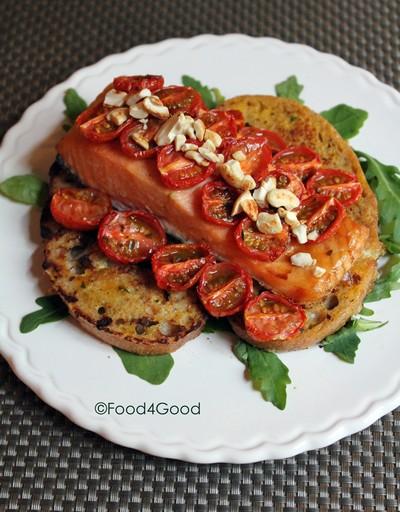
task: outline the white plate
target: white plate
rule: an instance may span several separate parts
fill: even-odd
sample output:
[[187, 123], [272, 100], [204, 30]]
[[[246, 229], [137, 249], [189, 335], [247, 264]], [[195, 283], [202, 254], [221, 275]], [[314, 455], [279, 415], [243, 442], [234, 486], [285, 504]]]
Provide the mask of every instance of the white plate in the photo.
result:
[[[46, 292], [48, 284], [41, 273], [37, 210], [0, 198], [2, 291], [0, 299], [0, 350], [19, 378], [47, 403], [63, 413], [75, 423], [116, 443], [157, 455], [197, 462], [247, 462], [291, 456], [306, 450], [320, 448], [365, 427], [400, 404], [399, 331], [398, 297], [374, 304], [377, 319], [391, 321], [382, 330], [363, 334], [355, 365], [346, 364], [317, 347], [304, 351], [281, 355], [289, 369], [293, 385], [289, 385], [287, 409], [282, 412], [265, 402], [243, 377], [243, 366], [231, 353], [231, 340], [228, 335], [204, 335], [186, 345], [174, 355], [175, 365], [168, 380], [160, 386], [153, 386], [126, 373], [112, 348], [87, 335], [71, 319], [42, 326], [30, 334], [21, 335], [18, 328], [21, 316], [35, 309], [34, 299]], [[65, 82], [56, 86], [27, 110], [20, 121], [5, 136], [0, 155], [1, 179], [35, 169], [45, 175], [55, 155], [54, 144], [62, 133], [63, 92], [69, 87], [75, 87], [88, 101], [117, 74], [163, 73], [167, 83], [180, 83], [181, 74], [189, 74], [212, 86], [218, 86], [227, 97], [250, 93], [274, 93], [274, 85], [294, 73], [304, 85], [303, 98], [312, 109], [320, 111], [342, 102], [368, 110], [369, 118], [361, 133], [351, 144], [389, 163], [398, 163], [398, 147], [393, 138], [400, 124], [400, 95], [365, 71], [351, 66], [337, 57], [320, 53], [308, 47], [267, 38], [252, 38], [240, 35], [214, 36], [205, 35], [186, 40], [174, 39], [152, 45], [136, 47], [122, 54], [112, 55], [89, 67], [80, 70]], [[137, 405], [143, 403], [194, 404], [200, 402], [200, 415], [96, 415], [93, 408], [97, 402]]]

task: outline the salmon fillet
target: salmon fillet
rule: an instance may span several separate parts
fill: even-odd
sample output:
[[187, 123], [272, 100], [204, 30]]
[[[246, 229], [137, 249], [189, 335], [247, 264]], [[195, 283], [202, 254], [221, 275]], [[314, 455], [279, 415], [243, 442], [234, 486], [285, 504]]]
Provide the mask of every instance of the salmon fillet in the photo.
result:
[[[325, 297], [339, 282], [363, 252], [369, 235], [369, 228], [349, 217], [345, 218], [335, 236], [321, 243], [300, 245], [293, 242], [287, 253], [273, 262], [263, 262], [246, 255], [237, 247], [230, 228], [214, 225], [202, 218], [200, 204], [200, 191], [203, 184], [191, 189], [176, 191], [167, 189], [161, 182], [154, 160], [134, 160], [123, 154], [117, 141], [99, 144], [88, 141], [75, 126], [58, 144], [57, 149], [65, 164], [87, 185], [108, 193], [112, 198], [128, 205], [148, 210], [158, 217], [168, 231], [182, 239], [207, 243], [216, 257], [236, 263], [245, 269], [261, 284], [302, 304], [312, 303]], [[301, 268], [293, 266], [290, 262], [290, 255], [300, 251], [309, 253], [317, 260], [317, 265], [326, 268], [326, 273], [320, 278], [313, 277], [312, 268]]]

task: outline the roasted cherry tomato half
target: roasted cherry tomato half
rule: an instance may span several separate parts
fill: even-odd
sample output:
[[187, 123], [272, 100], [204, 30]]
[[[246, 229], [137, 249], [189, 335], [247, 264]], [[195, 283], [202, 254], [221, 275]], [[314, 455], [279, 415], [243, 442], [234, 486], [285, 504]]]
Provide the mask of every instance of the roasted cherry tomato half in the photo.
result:
[[232, 158], [235, 153], [240, 151], [244, 153], [245, 157], [240, 163], [243, 172], [252, 176], [256, 182], [262, 180], [268, 172], [268, 167], [271, 161], [272, 156], [265, 137], [255, 137], [249, 136], [238, 139], [232, 138], [226, 138], [223, 143], [222, 150], [226, 161]]
[[269, 173], [267, 177], [275, 177], [276, 181], [276, 188], [285, 188], [295, 194], [300, 200], [306, 191], [306, 189], [303, 183], [299, 177], [295, 173], [287, 171], [278, 170], [274, 172]]
[[237, 132], [237, 128], [235, 118], [231, 115], [229, 111], [225, 111], [216, 109], [212, 109], [203, 113], [200, 118], [204, 123], [207, 129], [211, 130], [218, 133], [222, 138], [227, 137], [236, 137]]
[[[203, 166], [185, 157], [184, 153], [175, 150], [174, 145], [166, 145], [157, 154], [157, 166], [160, 173], [161, 180], [166, 187], [173, 189], [184, 189], [189, 188], [203, 181], [209, 176], [214, 173], [216, 165], [210, 162], [207, 166]], [[198, 144], [196, 141], [190, 141], [188, 142]]]
[[301, 203], [296, 212], [298, 220], [305, 222], [309, 236], [312, 232], [315, 236], [310, 241], [321, 242], [332, 236], [338, 229], [345, 215], [345, 210], [342, 204], [336, 198], [315, 194], [308, 197]]
[[220, 263], [207, 264], [204, 268], [201, 274], [197, 289], [200, 298], [206, 310], [212, 315], [216, 317], [223, 317], [232, 315], [242, 310], [251, 296], [253, 291], [252, 282], [250, 275], [238, 266], [234, 264], [224, 262]]
[[205, 219], [213, 224], [230, 226], [237, 224], [241, 217], [231, 215], [232, 209], [238, 195], [237, 191], [222, 181], [212, 181], [205, 184], [202, 189], [201, 196], [201, 200], [202, 214]]
[[121, 76], [114, 78], [113, 82], [113, 86], [116, 90], [123, 91], [129, 93], [133, 93], [138, 92], [143, 89], [148, 89], [153, 93], [157, 91], [163, 87], [164, 83], [164, 77], [157, 75], [136, 75], [132, 76]]
[[51, 212], [54, 219], [63, 226], [69, 229], [80, 230], [91, 230], [96, 228], [100, 223], [103, 217], [110, 211], [112, 206], [110, 198], [104, 193], [92, 188], [60, 188], [52, 197], [50, 205]]
[[242, 219], [235, 229], [234, 233], [235, 241], [242, 252], [259, 260], [271, 262], [275, 260], [285, 252], [287, 248], [289, 240], [289, 233], [287, 224], [283, 224], [283, 228], [281, 233], [273, 234], [264, 234], [257, 229], [256, 223], [247, 217]]
[[118, 126], [108, 119], [108, 113], [105, 112], [95, 117], [90, 119], [79, 126], [82, 134], [88, 139], [93, 142], [101, 143], [110, 141], [116, 139], [126, 127], [131, 125], [135, 122], [132, 118], [128, 118], [125, 122]]
[[[157, 146], [154, 141], [154, 137], [162, 123], [161, 120], [154, 118], [149, 118], [146, 126], [138, 121], [124, 129], [120, 135], [120, 142], [122, 151], [129, 156], [135, 159], [144, 159], [149, 158], [155, 155], [157, 150]], [[147, 149], [143, 147], [147, 145]]]
[[238, 110], [234, 109], [231, 109], [226, 111], [228, 113], [234, 118], [237, 130], [237, 131], [241, 130], [244, 126], [244, 118], [242, 112]]
[[101, 222], [98, 233], [98, 243], [100, 248], [106, 256], [115, 261], [121, 263], [126, 264], [139, 262], [145, 260], [157, 249], [166, 243], [166, 235], [160, 223], [157, 218], [150, 214], [142, 211], [112, 211]]
[[259, 341], [284, 340], [294, 336], [304, 325], [306, 318], [305, 310], [300, 306], [291, 302], [285, 298], [267, 291], [265, 291], [247, 303], [244, 313], [244, 321], [246, 330], [251, 337]]
[[241, 129], [238, 135], [238, 137], [256, 136], [266, 137], [268, 146], [273, 154], [275, 154], [280, 151], [286, 148], [286, 144], [281, 136], [277, 133], [272, 131], [251, 126], [249, 126]]
[[282, 170], [294, 172], [299, 175], [300, 178], [306, 178], [312, 171], [317, 169], [321, 166], [320, 157], [316, 152], [305, 146], [298, 146], [296, 147], [290, 147], [283, 150], [273, 156], [270, 166], [270, 170]]
[[345, 206], [349, 206], [355, 202], [361, 197], [362, 191], [362, 186], [355, 176], [339, 169], [319, 169], [307, 182], [307, 191], [311, 194], [315, 193], [327, 196], [334, 197]]
[[177, 112], [184, 112], [192, 116], [196, 115], [201, 110], [206, 110], [206, 109], [201, 96], [198, 92], [190, 87], [180, 86], [169, 86], [159, 90], [156, 94], [160, 99], [169, 109], [170, 114], [173, 114]]
[[198, 244], [170, 244], [162, 247], [155, 252], [152, 257], [152, 266], [156, 281], [159, 288], [171, 291], [184, 291], [195, 285], [200, 276], [200, 272], [206, 264], [215, 260], [206, 246]]

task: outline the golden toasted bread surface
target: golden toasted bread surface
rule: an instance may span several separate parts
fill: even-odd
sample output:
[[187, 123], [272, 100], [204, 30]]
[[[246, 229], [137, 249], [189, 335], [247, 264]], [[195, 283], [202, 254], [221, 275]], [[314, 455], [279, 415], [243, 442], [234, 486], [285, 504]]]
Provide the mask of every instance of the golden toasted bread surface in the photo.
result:
[[346, 210], [351, 219], [368, 228], [369, 235], [361, 256], [354, 262], [350, 271], [346, 273], [342, 281], [325, 298], [306, 307], [307, 321], [302, 331], [290, 339], [283, 341], [272, 340], [267, 342], [259, 342], [250, 338], [244, 330], [241, 319], [236, 317], [230, 321], [237, 334], [253, 344], [265, 349], [281, 351], [305, 348], [317, 343], [343, 326], [349, 318], [361, 309], [365, 296], [373, 285], [377, 275], [376, 266], [377, 259], [382, 253], [382, 247], [378, 237], [378, 213], [376, 197], [369, 187], [357, 158], [348, 143], [342, 138], [331, 124], [307, 107], [289, 99], [258, 95], [256, 96], [239, 96], [226, 101], [223, 108], [240, 110], [243, 114], [246, 124], [278, 132], [284, 139], [288, 146], [306, 145], [319, 153], [324, 168], [339, 168], [355, 174], [363, 187], [363, 193], [359, 201]]

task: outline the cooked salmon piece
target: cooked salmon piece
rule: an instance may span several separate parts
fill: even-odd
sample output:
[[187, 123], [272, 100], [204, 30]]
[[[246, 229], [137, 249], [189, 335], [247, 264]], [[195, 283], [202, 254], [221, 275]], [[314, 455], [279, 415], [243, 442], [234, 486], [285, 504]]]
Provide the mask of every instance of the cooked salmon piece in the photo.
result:
[[[363, 252], [369, 235], [369, 230], [366, 226], [346, 216], [335, 235], [322, 243], [299, 245], [293, 242], [288, 252], [273, 262], [263, 262], [243, 253], [237, 246], [234, 240], [231, 228], [212, 224], [202, 218], [200, 204], [200, 191], [203, 183], [190, 189], [177, 191], [168, 189], [162, 184], [154, 159], [144, 160], [134, 160], [122, 153], [118, 141], [99, 144], [88, 141], [75, 126], [58, 144], [57, 149], [65, 164], [78, 175], [83, 183], [108, 193], [112, 198], [130, 206], [148, 210], [159, 218], [168, 232], [182, 239], [207, 243], [218, 258], [236, 263], [249, 272], [253, 278], [264, 286], [301, 304], [312, 303], [325, 297], [343, 278], [346, 273]], [[312, 268], [301, 268], [293, 266], [290, 261], [290, 255], [296, 252], [309, 252], [316, 260], [316, 264], [326, 269], [325, 274], [319, 278], [314, 277]]]

